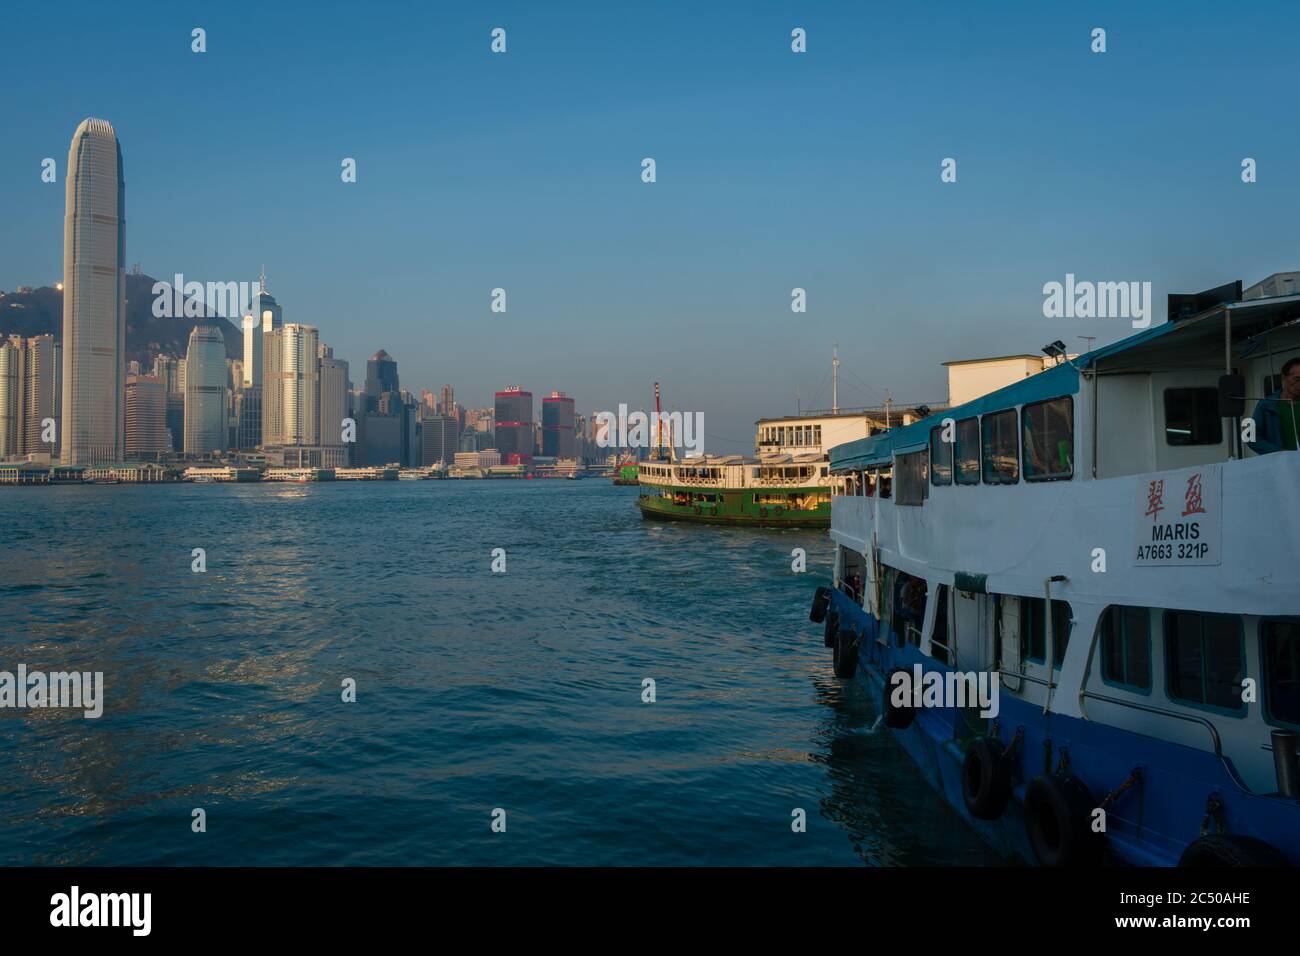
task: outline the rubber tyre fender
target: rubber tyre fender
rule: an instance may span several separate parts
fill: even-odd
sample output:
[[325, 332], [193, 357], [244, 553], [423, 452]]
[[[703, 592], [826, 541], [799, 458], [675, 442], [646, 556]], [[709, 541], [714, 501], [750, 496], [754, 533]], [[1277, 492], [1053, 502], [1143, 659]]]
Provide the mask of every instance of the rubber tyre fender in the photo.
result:
[[1101, 837], [1091, 829], [1092, 814], [1097, 805], [1086, 785], [1073, 775], [1039, 775], [1028, 785], [1024, 802], [1024, 814], [1027, 833], [1036, 861], [1043, 866], [1084, 866], [1096, 864], [1100, 857]]
[[830, 588], [826, 586], [819, 586], [815, 592], [810, 611], [809, 620], [815, 623], [822, 623], [825, 619], [830, 599]]
[[843, 678], [852, 678], [856, 674], [858, 662], [858, 648], [856, 644], [856, 635], [853, 631], [846, 629], [837, 629], [834, 640], [833, 663], [833, 670], [836, 677]]
[[1287, 859], [1274, 847], [1262, 840], [1253, 837], [1229, 834], [1209, 834], [1200, 837], [1187, 846], [1178, 862], [1178, 867], [1282, 867], [1289, 866]]
[[833, 610], [825, 617], [824, 640], [825, 647], [834, 647], [835, 636], [839, 629], [840, 615], [838, 611]]
[[967, 749], [962, 769], [962, 790], [964, 803], [971, 816], [979, 820], [993, 821], [1001, 817], [1010, 799], [1012, 786], [1010, 769], [1003, 744], [997, 737], [983, 736], [973, 739]]
[[905, 729], [911, 726], [916, 716], [915, 708], [911, 706], [895, 706], [892, 701], [892, 694], [894, 690], [893, 675], [900, 672], [911, 674], [904, 668], [896, 668], [890, 671], [886, 678], [882, 696], [882, 716], [885, 726], [895, 729]]

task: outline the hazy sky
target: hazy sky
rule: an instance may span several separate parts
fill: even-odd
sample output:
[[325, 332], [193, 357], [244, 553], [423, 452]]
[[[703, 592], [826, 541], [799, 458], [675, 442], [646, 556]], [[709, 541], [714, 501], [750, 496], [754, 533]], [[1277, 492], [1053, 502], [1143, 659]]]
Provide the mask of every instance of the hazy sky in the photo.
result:
[[[571, 393], [581, 411], [649, 404], [658, 379], [671, 406], [705, 413], [708, 451], [752, 450], [754, 418], [829, 404], [829, 350], [841, 346], [841, 405], [944, 400], [943, 360], [1035, 351], [1052, 339], [1111, 341], [1132, 331], [1122, 319], [1044, 319], [1042, 285], [1074, 272], [1081, 280], [1151, 280], [1161, 322], [1165, 296], [1299, 267], [1300, 149], [1296, 3], [1108, 3], [622, 2], [318, 3], [294, 13], [255, 3], [9, 4], [0, 69], [0, 289], [60, 279], [65, 165], [74, 127], [91, 114], [113, 122], [121, 141], [127, 186], [127, 261], [155, 276], [217, 281], [254, 280], [262, 263], [287, 320], [315, 323], [360, 383], [366, 358], [382, 346], [398, 360], [402, 384], [414, 391], [452, 383], [462, 404], [483, 405], [504, 384]], [[41, 183], [41, 159], [58, 160], [59, 184]], [[790, 312], [790, 290], [807, 289], [808, 314]], [[791, 53], [790, 30], [807, 29], [808, 53]], [[492, 28], [507, 30], [507, 54], [489, 52]], [[1258, 183], [1241, 183], [1242, 158], [1258, 160]], [[206, 28], [208, 52], [191, 53], [191, 28]], [[492, 288], [507, 289], [508, 312], [489, 311]], [[957, 159], [957, 183], [939, 182], [943, 158]], [[1107, 29], [1107, 53], [1090, 52], [1092, 28]], [[357, 159], [357, 183], [340, 182], [342, 158]], [[656, 159], [658, 182], [641, 182], [642, 158]]]

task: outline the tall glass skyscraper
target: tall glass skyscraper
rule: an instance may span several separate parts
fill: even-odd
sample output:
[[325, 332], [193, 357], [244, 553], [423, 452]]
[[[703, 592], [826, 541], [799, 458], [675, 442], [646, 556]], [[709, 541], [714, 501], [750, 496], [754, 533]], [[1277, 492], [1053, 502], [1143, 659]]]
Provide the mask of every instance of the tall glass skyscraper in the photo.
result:
[[199, 324], [194, 327], [189, 337], [186, 357], [184, 423], [184, 453], [188, 456], [196, 456], [224, 450], [227, 444], [227, 407], [226, 390], [227, 380], [226, 353], [223, 336], [219, 328]]
[[124, 299], [125, 294], [124, 183], [121, 151], [112, 125], [103, 120], [88, 118], [80, 124], [73, 136], [66, 173], [62, 400], [61, 445], [64, 464], [85, 465], [120, 462], [124, 459], [125, 417], [124, 374], [125, 330]]

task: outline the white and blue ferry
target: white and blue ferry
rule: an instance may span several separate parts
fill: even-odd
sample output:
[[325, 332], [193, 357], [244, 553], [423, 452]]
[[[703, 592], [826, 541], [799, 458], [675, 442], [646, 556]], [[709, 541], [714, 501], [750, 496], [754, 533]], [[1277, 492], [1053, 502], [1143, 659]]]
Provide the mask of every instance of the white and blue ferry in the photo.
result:
[[[837, 676], [859, 680], [881, 701], [882, 718], [926, 777], [990, 844], [1007, 855], [1051, 866], [1102, 861], [1144, 865], [1300, 865], [1300, 779], [1296, 751], [1300, 719], [1300, 463], [1294, 421], [1300, 350], [1300, 294], [1243, 299], [1240, 282], [1194, 296], [1171, 296], [1169, 321], [1051, 368], [905, 427], [832, 449], [834, 577], [814, 598], [811, 619], [824, 624]], [[996, 717], [948, 697], [931, 706], [897, 705], [892, 678], [898, 670], [915, 675], [993, 675], [999, 690]]]

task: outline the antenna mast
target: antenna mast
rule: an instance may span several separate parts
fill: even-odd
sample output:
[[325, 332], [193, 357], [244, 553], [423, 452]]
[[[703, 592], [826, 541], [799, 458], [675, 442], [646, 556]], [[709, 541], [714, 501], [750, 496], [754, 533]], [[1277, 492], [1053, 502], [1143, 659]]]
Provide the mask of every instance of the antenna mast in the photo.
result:
[[838, 344], [833, 345], [832, 372], [832, 414], [838, 414], [838, 369], [839, 365], [838, 354]]

